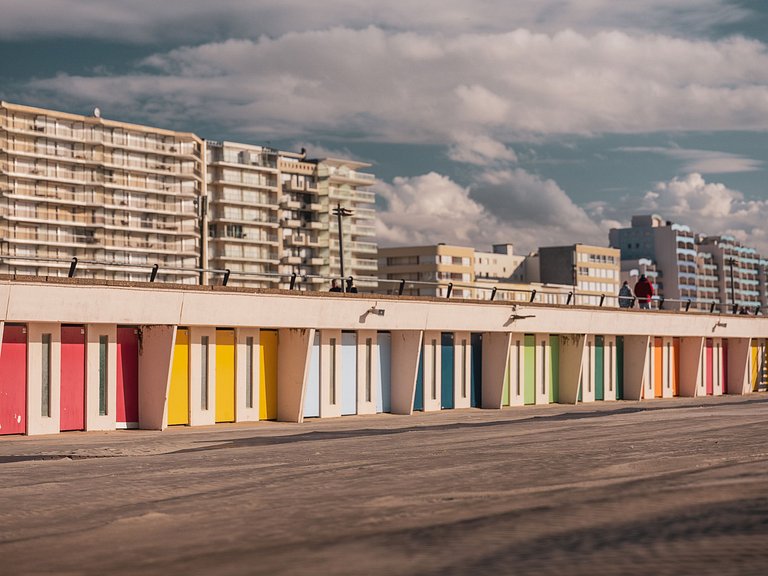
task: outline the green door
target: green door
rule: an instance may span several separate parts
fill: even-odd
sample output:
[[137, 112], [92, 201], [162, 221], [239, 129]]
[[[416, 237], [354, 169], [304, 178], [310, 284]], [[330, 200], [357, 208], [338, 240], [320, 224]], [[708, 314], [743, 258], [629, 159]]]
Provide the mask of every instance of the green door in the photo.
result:
[[604, 400], [604, 336], [595, 336], [595, 351], [594, 372], [595, 394], [595, 400]]
[[524, 337], [524, 404], [529, 405], [536, 403], [535, 374], [535, 336], [532, 334], [526, 334]]

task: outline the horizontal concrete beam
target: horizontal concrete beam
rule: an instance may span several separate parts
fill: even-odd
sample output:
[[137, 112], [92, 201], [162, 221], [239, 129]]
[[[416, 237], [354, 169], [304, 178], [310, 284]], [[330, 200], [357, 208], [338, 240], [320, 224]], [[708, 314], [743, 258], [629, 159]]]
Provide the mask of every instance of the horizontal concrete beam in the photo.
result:
[[381, 298], [374, 295], [345, 295], [318, 293], [270, 293], [214, 290], [210, 287], [116, 286], [16, 281], [0, 281], [0, 299], [5, 297], [2, 320], [9, 322], [45, 322], [232, 327], [303, 328], [357, 330], [409, 330], [570, 334], [605, 334], [742, 338], [765, 337], [768, 333], [768, 317], [725, 316], [690, 312], [623, 310], [612, 308], [575, 307], [536, 305], [515, 305], [503, 302]]

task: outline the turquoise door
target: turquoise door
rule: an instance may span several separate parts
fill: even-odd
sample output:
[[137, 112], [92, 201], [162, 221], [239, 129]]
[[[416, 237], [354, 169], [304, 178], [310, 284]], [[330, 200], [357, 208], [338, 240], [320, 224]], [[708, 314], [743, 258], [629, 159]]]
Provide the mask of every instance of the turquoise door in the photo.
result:
[[420, 351], [417, 372], [417, 376], [414, 399], [414, 410], [419, 411], [424, 411], [424, 395], [423, 360], [424, 352], [423, 345]]
[[441, 409], [453, 409], [455, 406], [454, 397], [455, 391], [454, 368], [454, 333], [442, 333], [441, 338]]

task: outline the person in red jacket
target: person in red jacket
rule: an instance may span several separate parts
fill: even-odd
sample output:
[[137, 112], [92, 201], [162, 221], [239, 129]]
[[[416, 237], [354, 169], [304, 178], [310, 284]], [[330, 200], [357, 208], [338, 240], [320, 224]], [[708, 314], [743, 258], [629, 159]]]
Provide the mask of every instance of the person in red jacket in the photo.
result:
[[641, 309], [650, 309], [650, 301], [654, 294], [653, 286], [652, 285], [645, 275], [641, 275], [634, 287], [634, 294], [638, 301], [639, 307]]

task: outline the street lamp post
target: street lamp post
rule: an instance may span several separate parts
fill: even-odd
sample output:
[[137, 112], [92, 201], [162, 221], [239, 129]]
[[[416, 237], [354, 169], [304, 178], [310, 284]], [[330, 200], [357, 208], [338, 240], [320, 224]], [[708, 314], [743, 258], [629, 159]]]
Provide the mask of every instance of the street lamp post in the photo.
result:
[[733, 257], [729, 257], [726, 262], [728, 264], [730, 273], [730, 287], [732, 303], [732, 309], [734, 314], [736, 314], [738, 310], [737, 309], [735, 297], [734, 276], [734, 272], [733, 268], [735, 262]]
[[342, 217], [351, 216], [355, 213], [353, 211], [343, 207], [338, 202], [337, 205], [333, 210], [333, 214], [337, 216], [338, 227], [339, 247], [340, 269], [341, 283], [343, 292], [346, 292], [344, 264], [343, 239], [342, 222]]

